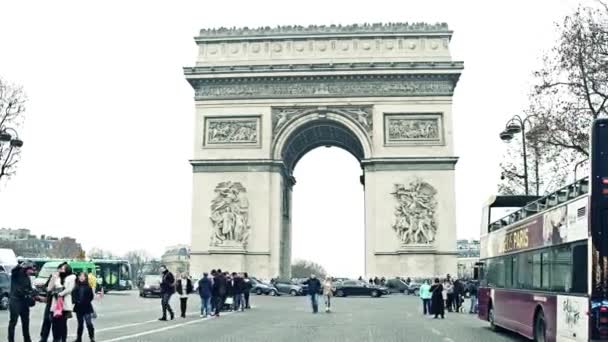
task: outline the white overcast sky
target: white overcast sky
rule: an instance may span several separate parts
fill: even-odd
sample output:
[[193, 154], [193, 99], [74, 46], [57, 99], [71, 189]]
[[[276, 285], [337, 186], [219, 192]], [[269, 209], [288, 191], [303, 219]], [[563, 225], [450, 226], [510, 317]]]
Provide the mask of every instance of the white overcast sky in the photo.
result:
[[[373, 22], [447, 22], [454, 33], [450, 46], [454, 60], [463, 60], [466, 66], [454, 95], [455, 147], [460, 160], [456, 167], [458, 237], [478, 237], [481, 205], [494, 192], [499, 176], [498, 165], [504, 146], [496, 136], [509, 117], [524, 110], [532, 71], [540, 65], [541, 54], [551, 48], [556, 37], [554, 23], [572, 11], [580, 2], [563, 0], [507, 1], [337, 1], [333, 0], [283, 1], [147, 1], [0, 1], [0, 76], [23, 85], [29, 96], [26, 121], [20, 136], [25, 142], [17, 176], [0, 189], [0, 227], [29, 228], [36, 234], [70, 235], [81, 241], [86, 249], [99, 247], [121, 253], [134, 248], [144, 248], [159, 256], [167, 245], [190, 242], [191, 210], [191, 168], [188, 162], [193, 152], [193, 91], [183, 77], [182, 67], [193, 65], [197, 52], [193, 38], [202, 27], [338, 24]], [[355, 275], [363, 273], [363, 191], [358, 179], [360, 171], [355, 159], [342, 150], [321, 148], [308, 154], [295, 169], [293, 256], [322, 262], [333, 274]], [[318, 196], [328, 188], [335, 189], [330, 196]]]

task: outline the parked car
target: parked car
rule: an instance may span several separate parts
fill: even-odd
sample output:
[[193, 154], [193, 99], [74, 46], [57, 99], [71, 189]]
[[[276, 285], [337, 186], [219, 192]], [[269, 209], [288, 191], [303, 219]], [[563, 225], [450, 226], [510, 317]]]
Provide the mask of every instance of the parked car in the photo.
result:
[[279, 293], [278, 289], [274, 286], [270, 284], [262, 282], [256, 278], [249, 278], [252, 283], [252, 285], [251, 292], [261, 296], [263, 294], [266, 295], [276, 296], [280, 294]]
[[160, 298], [161, 292], [160, 287], [161, 279], [161, 275], [145, 275], [139, 289], [139, 296], [145, 298], [149, 296], [159, 296]]
[[9, 306], [10, 283], [10, 277], [7, 273], [4, 272], [0, 273], [0, 310], [7, 310]]
[[389, 292], [388, 288], [381, 286], [372, 285], [367, 283], [367, 282], [355, 280], [346, 280], [348, 281], [339, 282], [334, 284], [335, 288], [334, 295], [338, 297], [355, 296], [366, 296], [379, 297], [383, 295], [387, 295]]
[[391, 293], [406, 293], [407, 290], [408, 292], [409, 287], [407, 283], [401, 279], [399, 278], [393, 278], [386, 281], [386, 285], [385, 285], [388, 289], [390, 294]]
[[294, 283], [289, 280], [275, 280], [275, 281], [272, 285], [278, 290], [279, 294], [288, 294], [292, 296], [296, 296], [305, 295], [306, 293], [303, 286]]
[[407, 293], [409, 295], [411, 295], [418, 296], [421, 285], [420, 283], [411, 282], [408, 284]]

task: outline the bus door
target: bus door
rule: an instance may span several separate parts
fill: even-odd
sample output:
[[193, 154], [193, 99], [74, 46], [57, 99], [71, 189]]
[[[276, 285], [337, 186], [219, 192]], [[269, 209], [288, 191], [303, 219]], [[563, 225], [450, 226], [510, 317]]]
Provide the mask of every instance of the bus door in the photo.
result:
[[591, 176], [590, 181], [591, 189], [589, 201], [589, 233], [590, 238], [589, 245], [589, 265], [591, 265], [591, 272], [589, 272], [590, 314], [590, 334], [591, 340], [608, 340], [608, 119], [599, 119], [594, 122], [591, 134]]

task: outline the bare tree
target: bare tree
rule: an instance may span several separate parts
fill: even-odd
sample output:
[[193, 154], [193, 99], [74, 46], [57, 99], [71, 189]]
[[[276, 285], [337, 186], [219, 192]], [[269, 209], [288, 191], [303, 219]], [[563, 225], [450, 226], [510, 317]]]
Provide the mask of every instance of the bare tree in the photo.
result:
[[132, 279], [139, 279], [143, 274], [144, 270], [144, 266], [152, 260], [152, 258], [149, 253], [144, 250], [133, 250], [135, 251], [130, 251], [126, 254], [124, 258], [128, 261], [131, 267]]
[[72, 259], [81, 258], [84, 256], [84, 252], [81, 247], [79, 243], [78, 244], [74, 238], [64, 237], [55, 242], [50, 250], [52, 257], [57, 258], [61, 258]]
[[25, 110], [25, 104], [27, 99], [22, 87], [11, 84], [0, 77], [0, 135], [5, 135], [0, 140], [0, 181], [7, 179], [15, 174], [16, 166], [20, 158], [20, 149], [22, 141], [18, 140], [18, 130], [23, 121], [23, 117]]
[[[526, 114], [536, 116], [532, 130], [527, 136], [528, 146], [535, 146], [539, 152], [538, 158], [542, 171], [539, 176], [542, 188], [541, 195], [562, 186], [573, 173], [575, 165], [589, 156], [589, 130], [594, 119], [608, 115], [608, 5], [598, 1], [596, 6], [579, 7], [572, 15], [565, 17], [562, 23], [556, 25], [560, 34], [555, 46], [544, 58], [544, 66], [534, 73], [535, 85], [530, 95], [530, 101]], [[518, 146], [508, 151], [502, 164], [504, 180], [500, 186], [501, 193], [521, 193], [519, 184], [523, 170], [515, 156]]]
[[292, 277], [297, 278], [306, 278], [313, 274], [314, 274], [318, 277], [326, 277], [327, 273], [323, 266], [317, 263], [311, 261], [301, 260], [297, 260], [292, 264], [291, 269]]

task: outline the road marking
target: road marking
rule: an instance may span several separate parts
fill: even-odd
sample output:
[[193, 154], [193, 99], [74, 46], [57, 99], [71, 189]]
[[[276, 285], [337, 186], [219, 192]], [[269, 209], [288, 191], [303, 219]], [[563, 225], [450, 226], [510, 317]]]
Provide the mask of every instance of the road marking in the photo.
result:
[[446, 342], [454, 342], [454, 340], [452, 340], [452, 339], [448, 337], [444, 337], [444, 339], [442, 339]]
[[[209, 320], [213, 319], [211, 316], [206, 318], [202, 318], [187, 322], [173, 325], [165, 327], [147, 331], [140, 333], [129, 335], [119, 337], [107, 340], [103, 340], [102, 342], [116, 342], [148, 335], [166, 331], [171, 330], [182, 327], [188, 325], [199, 323]], [[222, 316], [230, 315], [235, 312], [227, 312], [222, 314]]]
[[412, 316], [412, 314], [408, 312], [407, 311], [406, 316], [409, 318], [413, 317]]
[[434, 328], [430, 328], [430, 329], [434, 334], [438, 335], [442, 335], [441, 332]]

